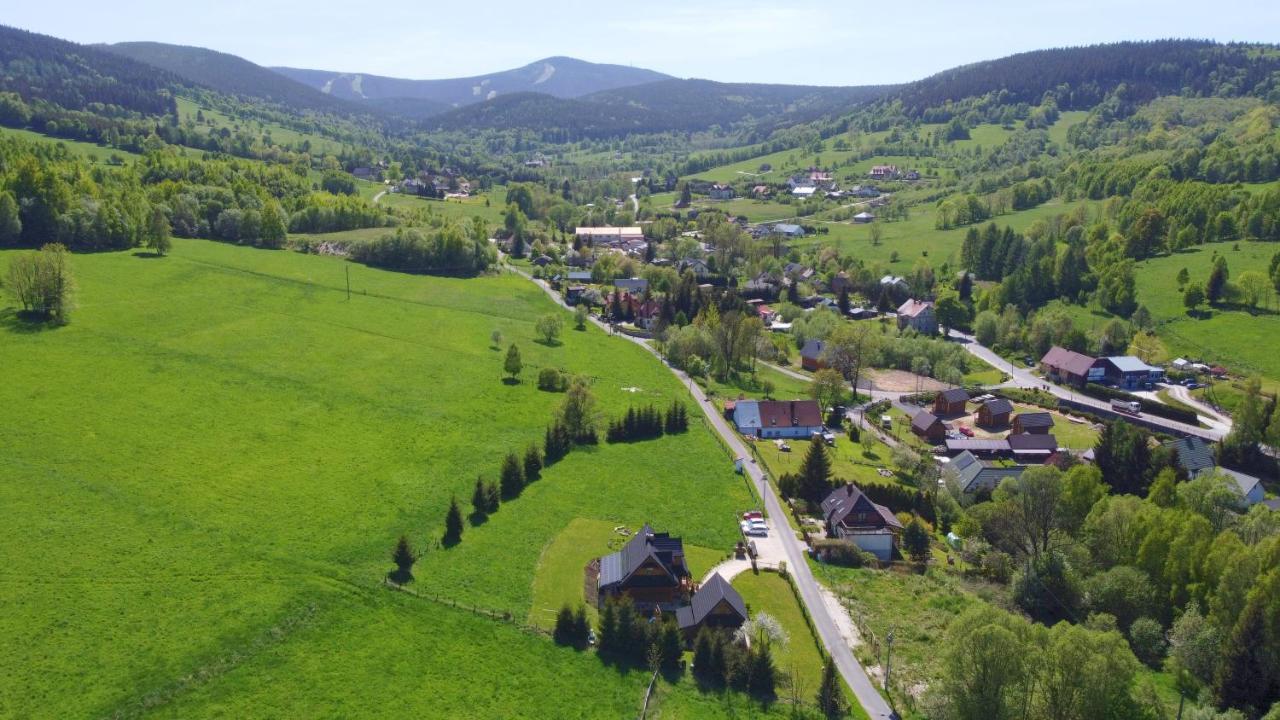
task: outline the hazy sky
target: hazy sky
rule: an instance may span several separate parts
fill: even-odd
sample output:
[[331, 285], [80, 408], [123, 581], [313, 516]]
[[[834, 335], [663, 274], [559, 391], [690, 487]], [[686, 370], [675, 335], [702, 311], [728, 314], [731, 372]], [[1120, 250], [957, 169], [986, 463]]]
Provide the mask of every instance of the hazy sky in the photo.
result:
[[0, 22], [84, 43], [149, 40], [206, 47], [239, 55], [262, 65], [285, 65], [416, 78], [458, 77], [508, 69], [554, 54], [645, 67], [679, 76], [717, 80], [842, 85], [890, 83], [914, 80], [956, 65], [1041, 48], [1123, 40], [1180, 37], [1280, 42], [1280, 2], [1269, 0], [1217, 0], [1209, 4], [1187, 0], [1074, 0], [1068, 3], [1039, 0], [907, 0], [867, 2], [848, 0], [651, 0], [647, 2], [528, 2], [521, 0], [371, 2], [232, 0], [196, 4], [154, 0], [65, 0], [61, 2], [13, 2], [0, 16]]

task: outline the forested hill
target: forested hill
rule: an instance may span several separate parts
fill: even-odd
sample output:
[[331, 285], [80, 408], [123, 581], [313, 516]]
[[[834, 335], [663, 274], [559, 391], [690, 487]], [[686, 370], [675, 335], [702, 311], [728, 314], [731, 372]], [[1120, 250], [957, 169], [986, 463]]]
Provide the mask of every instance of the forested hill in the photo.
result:
[[174, 105], [171, 89], [186, 82], [176, 75], [101, 49], [6, 26], [0, 26], [0, 91], [13, 92], [28, 102], [43, 101], [71, 111], [83, 111], [108, 106], [146, 115], [172, 114]]
[[152, 42], [127, 42], [99, 47], [109, 53], [129, 58], [161, 69], [194, 83], [205, 86], [229, 95], [262, 100], [290, 108], [349, 115], [368, 112], [368, 109], [322, 93], [308, 86], [236, 56], [203, 48]]
[[1138, 105], [1161, 95], [1227, 96], [1250, 95], [1276, 100], [1280, 85], [1280, 49], [1272, 45], [1221, 44], [1195, 40], [1162, 40], [1147, 42], [1132, 42], [1034, 51], [951, 69], [902, 87], [890, 99], [900, 102], [903, 113], [917, 117], [969, 98], [989, 98], [998, 105], [1039, 104], [1049, 92], [1061, 110], [1093, 108], [1123, 84], [1125, 100]]
[[283, 67], [273, 68], [276, 72], [333, 96], [355, 100], [375, 100], [393, 98], [409, 98], [430, 100], [448, 106], [461, 106], [521, 92], [536, 92], [560, 98], [576, 98], [596, 92], [668, 79], [667, 75], [650, 70], [619, 65], [593, 63], [567, 57], [550, 57], [519, 68], [471, 77], [429, 80], [414, 80], [348, 72], [336, 72]]
[[562, 99], [538, 93], [516, 93], [455, 109], [427, 120], [431, 128], [447, 131], [528, 129], [540, 132], [544, 140], [550, 142], [568, 142], [583, 138], [608, 138], [633, 133], [663, 132], [672, 128], [675, 119], [661, 113], [640, 108], [623, 108], [571, 99]]

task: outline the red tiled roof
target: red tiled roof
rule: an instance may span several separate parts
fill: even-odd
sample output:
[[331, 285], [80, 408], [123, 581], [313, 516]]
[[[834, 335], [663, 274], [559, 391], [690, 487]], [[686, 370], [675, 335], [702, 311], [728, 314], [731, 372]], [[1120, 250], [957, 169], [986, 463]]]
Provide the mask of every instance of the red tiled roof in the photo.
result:
[[815, 400], [800, 400], [798, 401], [760, 401], [759, 406], [761, 428], [792, 427], [817, 427], [823, 424], [820, 408]]

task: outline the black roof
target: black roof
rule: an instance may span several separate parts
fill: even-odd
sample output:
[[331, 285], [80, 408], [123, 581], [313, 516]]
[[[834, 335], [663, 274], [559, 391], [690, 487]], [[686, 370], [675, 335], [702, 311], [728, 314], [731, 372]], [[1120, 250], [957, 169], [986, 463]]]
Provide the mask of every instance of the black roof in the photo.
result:
[[948, 404], [959, 402], [966, 402], [970, 399], [967, 391], [961, 388], [955, 388], [942, 391], [938, 395]]
[[1045, 412], [1026, 412], [1016, 415], [1015, 420], [1024, 428], [1030, 428], [1051, 427], [1055, 424], [1051, 413]]
[[670, 575], [675, 580], [687, 575], [687, 570], [683, 564], [678, 566], [673, 563], [673, 555], [683, 555], [683, 545], [680, 537], [672, 537], [667, 533], [657, 533], [646, 523], [620, 551], [602, 558], [599, 580], [599, 585], [603, 587], [623, 582], [651, 557], [655, 558]]
[[717, 573], [713, 573], [709, 579], [703, 584], [692, 597], [690, 605], [677, 610], [677, 622], [681, 629], [695, 627], [703, 622], [709, 613], [724, 600], [744, 621], [748, 618], [745, 604], [739, 593]]
[[1008, 445], [1013, 452], [1018, 452], [1042, 450], [1054, 451], [1058, 449], [1058, 442], [1053, 434], [1033, 434], [1023, 433], [1021, 434], [1011, 434], [1007, 439]]
[[995, 398], [984, 403], [982, 407], [986, 408], [989, 413], [996, 415], [1011, 413], [1014, 410], [1012, 404], [1007, 400], [1003, 398]]
[[800, 351], [801, 356], [805, 358], [818, 359], [825, 349], [825, 344], [822, 340], [810, 339], [804, 345]]
[[1193, 436], [1167, 442], [1163, 446], [1176, 450], [1178, 454], [1178, 461], [1188, 474], [1193, 476], [1204, 470], [1215, 467], [1216, 463], [1212, 446], [1202, 438]]

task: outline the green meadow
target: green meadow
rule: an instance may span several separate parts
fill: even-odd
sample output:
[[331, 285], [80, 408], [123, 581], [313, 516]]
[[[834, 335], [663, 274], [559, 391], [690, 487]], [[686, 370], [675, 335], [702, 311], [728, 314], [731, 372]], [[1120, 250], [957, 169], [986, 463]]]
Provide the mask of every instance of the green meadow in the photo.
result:
[[[566, 331], [556, 347], [534, 342], [533, 321], [556, 309], [539, 289], [510, 274], [460, 280], [375, 271], [326, 257], [178, 239], [169, 258], [150, 258], [127, 252], [74, 256], [79, 306], [66, 328], [33, 327], [0, 305], [0, 426], [0, 507], [4, 508], [1, 635], [11, 639], [0, 652], [0, 717], [382, 716], [390, 710], [429, 717], [616, 717], [636, 714], [647, 676], [610, 667], [519, 626], [539, 605], [538, 567], [566, 528], [652, 525], [678, 534], [712, 558], [737, 540], [734, 512], [751, 503], [748, 489], [713, 436], [697, 421], [689, 433], [656, 441], [578, 449], [485, 522], [467, 526], [460, 546], [438, 544], [451, 495], [466, 504], [477, 475], [493, 481], [503, 454], [537, 442], [561, 396], [536, 390], [535, 372], [549, 365], [589, 376], [604, 416], [644, 402], [664, 406], [686, 391], [644, 351], [595, 331]], [[742, 708], [742, 699], [702, 696], [685, 680], [660, 690], [670, 717], [723, 717]], [[382, 587], [391, 547], [402, 532], [422, 551], [409, 595]], [[502, 351], [489, 346], [495, 328], [522, 349], [525, 381], [512, 385], [502, 382]], [[472, 613], [472, 606], [510, 615], [511, 623]], [[14, 254], [0, 252], [0, 273]]]
[[57, 138], [46, 135], [29, 130], [4, 127], [0, 127], [0, 137], [13, 137], [28, 141], [64, 145], [73, 153], [89, 158], [91, 161], [104, 163], [112, 161], [113, 157], [126, 162], [142, 156], [127, 151], [88, 142]]

